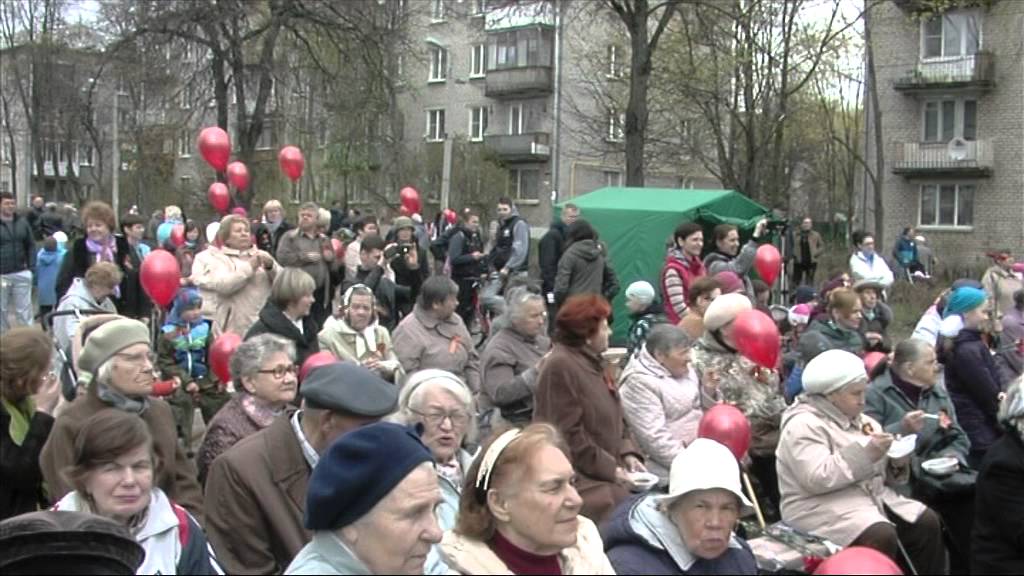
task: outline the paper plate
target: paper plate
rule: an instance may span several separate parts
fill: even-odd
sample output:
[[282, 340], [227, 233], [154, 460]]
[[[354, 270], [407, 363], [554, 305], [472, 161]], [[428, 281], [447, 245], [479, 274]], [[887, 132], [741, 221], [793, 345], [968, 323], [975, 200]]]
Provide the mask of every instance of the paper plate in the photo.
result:
[[951, 457], [942, 457], [928, 460], [922, 463], [922, 469], [929, 474], [936, 476], [946, 476], [952, 474], [957, 471], [959, 464], [958, 459]]
[[646, 472], [634, 472], [629, 474], [630, 480], [638, 491], [644, 491], [649, 490], [655, 486], [656, 486], [659, 480], [658, 476], [652, 473]]
[[902, 458], [911, 454], [914, 450], [916, 445], [917, 435], [915, 434], [909, 434], [911, 435], [904, 436], [893, 442], [887, 454], [891, 458]]

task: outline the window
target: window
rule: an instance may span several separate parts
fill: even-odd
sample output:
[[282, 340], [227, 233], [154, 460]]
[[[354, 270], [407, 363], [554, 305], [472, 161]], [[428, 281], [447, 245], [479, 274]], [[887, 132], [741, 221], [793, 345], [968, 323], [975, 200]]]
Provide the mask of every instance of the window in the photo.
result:
[[607, 77], [617, 79], [623, 77], [622, 49], [618, 45], [610, 44], [607, 48], [607, 62], [608, 66], [607, 71]]
[[604, 171], [603, 173], [606, 187], [620, 187], [622, 184], [622, 173], [619, 171]]
[[518, 52], [517, 39], [514, 31], [494, 35], [494, 68], [505, 68], [516, 67], [518, 64], [517, 54]]
[[192, 88], [191, 84], [186, 84], [182, 89], [180, 93], [181, 100], [180, 103], [180, 109], [190, 109], [192, 100]]
[[477, 78], [484, 77], [486, 68], [486, 46], [483, 44], [477, 44], [472, 46], [471, 51], [470, 78]]
[[486, 6], [486, 0], [473, 0], [473, 15], [483, 15], [486, 11], [487, 7]]
[[190, 176], [181, 176], [179, 180], [180, 185], [182, 189], [187, 190], [191, 190], [192, 186], [193, 178]]
[[255, 149], [262, 150], [272, 149], [276, 147], [276, 121], [272, 118], [265, 118], [262, 126], [262, 130], [256, 143]]
[[178, 155], [181, 157], [190, 157], [190, 141], [189, 134], [185, 131], [181, 131], [177, 139], [177, 145]]
[[509, 118], [508, 135], [518, 135], [523, 133], [523, 105], [520, 103], [510, 105], [509, 112]]
[[445, 0], [431, 0], [431, 18], [432, 22], [440, 22], [445, 20]]
[[470, 140], [478, 142], [482, 140], [487, 130], [488, 122], [488, 109], [485, 107], [475, 107], [470, 109], [470, 119], [469, 128]]
[[978, 16], [974, 13], [950, 13], [923, 21], [921, 30], [922, 58], [938, 58], [971, 55], [975, 54], [979, 51], [981, 37]]
[[78, 148], [78, 153], [79, 165], [86, 165], [90, 166], [94, 164], [94, 149], [91, 144], [81, 143]]
[[445, 112], [443, 109], [427, 110], [427, 131], [426, 138], [428, 141], [435, 142], [443, 141], [446, 135], [445, 128]]
[[434, 44], [431, 48], [431, 62], [429, 82], [444, 82], [446, 79], [447, 65], [447, 50], [440, 46]]
[[513, 169], [509, 171], [508, 193], [513, 199], [520, 200], [535, 200], [539, 198], [540, 175], [540, 171], [535, 169]]
[[623, 124], [624, 126], [624, 115], [619, 113], [615, 107], [608, 110], [607, 126], [607, 140], [610, 142], [621, 142], [624, 137]]
[[919, 226], [973, 227], [973, 209], [975, 190], [975, 186], [966, 184], [927, 184], [921, 186], [920, 199]]
[[966, 140], [975, 140], [977, 136], [977, 102], [973, 100], [944, 100], [940, 101], [925, 101], [923, 109], [924, 116], [923, 123], [924, 130], [923, 141], [928, 142], [947, 142], [955, 137], [960, 137]]

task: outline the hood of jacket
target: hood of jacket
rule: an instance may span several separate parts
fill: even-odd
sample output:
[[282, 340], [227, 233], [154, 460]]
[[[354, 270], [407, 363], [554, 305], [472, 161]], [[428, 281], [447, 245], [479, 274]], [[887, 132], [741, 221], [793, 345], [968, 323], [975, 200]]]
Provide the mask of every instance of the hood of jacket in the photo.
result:
[[602, 255], [602, 250], [599, 244], [595, 240], [587, 239], [575, 242], [568, 247], [565, 254], [566, 256], [571, 255], [589, 262], [592, 262]]
[[40, 265], [50, 265], [56, 263], [63, 257], [65, 250], [59, 249], [54, 251], [40, 250], [37, 255], [37, 263]]
[[74, 278], [71, 286], [61, 301], [61, 304], [68, 303], [73, 308], [81, 310], [86, 309], [100, 309], [102, 303], [97, 302], [86, 286], [83, 278]]

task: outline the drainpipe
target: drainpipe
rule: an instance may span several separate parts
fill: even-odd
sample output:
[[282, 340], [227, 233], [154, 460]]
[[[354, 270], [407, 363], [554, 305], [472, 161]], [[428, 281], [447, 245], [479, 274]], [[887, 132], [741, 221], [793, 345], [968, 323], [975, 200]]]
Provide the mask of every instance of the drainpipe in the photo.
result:
[[560, 149], [561, 97], [562, 55], [562, 10], [563, 0], [553, 0], [555, 9], [555, 32], [554, 55], [554, 116], [552, 160], [552, 178], [551, 201], [552, 209], [559, 199], [560, 179]]

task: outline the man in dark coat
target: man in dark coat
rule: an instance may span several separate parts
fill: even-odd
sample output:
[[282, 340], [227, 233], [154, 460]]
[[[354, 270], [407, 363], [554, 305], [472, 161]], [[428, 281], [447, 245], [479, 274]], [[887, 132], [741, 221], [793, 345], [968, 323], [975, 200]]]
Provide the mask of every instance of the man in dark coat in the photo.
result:
[[0, 332], [8, 328], [8, 314], [13, 312], [21, 325], [31, 325], [33, 316], [32, 289], [36, 260], [36, 249], [32, 228], [27, 219], [16, 213], [14, 195], [5, 192], [0, 195], [0, 277], [2, 275], [3, 305], [0, 305]]
[[360, 366], [338, 362], [312, 369], [302, 384], [303, 410], [283, 413], [268, 428], [242, 440], [214, 461], [207, 477], [205, 508], [207, 514], [206, 531], [222, 565], [228, 574], [281, 574], [299, 551], [311, 539], [311, 533], [303, 528], [307, 488], [312, 469], [333, 441], [347, 432], [376, 421], [397, 407], [398, 389], [369, 370]]
[[554, 221], [540, 241], [538, 249], [542, 283], [542, 292], [546, 299], [548, 316], [551, 320], [549, 330], [553, 333], [554, 325], [553, 319], [557, 311], [554, 294], [554, 288], [558, 267], [558, 263], [564, 253], [567, 230], [570, 225], [578, 219], [580, 213], [579, 208], [574, 204], [570, 203], [563, 206], [559, 220]]

